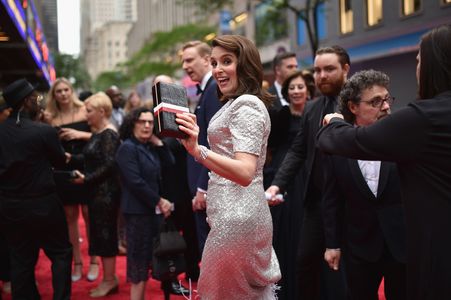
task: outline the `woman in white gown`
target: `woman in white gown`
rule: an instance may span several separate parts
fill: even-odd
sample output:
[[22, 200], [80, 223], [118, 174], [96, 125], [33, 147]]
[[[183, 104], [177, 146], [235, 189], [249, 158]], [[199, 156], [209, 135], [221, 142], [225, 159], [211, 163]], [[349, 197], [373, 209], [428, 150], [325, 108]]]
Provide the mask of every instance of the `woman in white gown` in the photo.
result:
[[266, 106], [272, 101], [271, 96], [262, 90], [263, 69], [258, 51], [251, 41], [241, 36], [225, 35], [213, 39], [212, 46], [211, 62], [213, 69], [213, 75], [218, 85], [218, 92], [223, 105], [210, 122], [208, 130], [208, 137], [211, 150], [197, 144], [198, 128], [194, 114], [177, 114], [177, 121], [181, 130], [188, 134], [188, 138], [182, 141], [188, 152], [211, 171], [207, 197], [207, 215], [211, 230], [208, 236], [203, 254], [198, 289], [201, 300], [243, 299], [250, 300], [275, 299], [274, 292], [275, 284], [280, 278], [279, 265], [272, 246], [272, 222], [270, 212], [264, 195], [262, 171], [265, 160], [267, 141], [270, 130], [270, 121]]

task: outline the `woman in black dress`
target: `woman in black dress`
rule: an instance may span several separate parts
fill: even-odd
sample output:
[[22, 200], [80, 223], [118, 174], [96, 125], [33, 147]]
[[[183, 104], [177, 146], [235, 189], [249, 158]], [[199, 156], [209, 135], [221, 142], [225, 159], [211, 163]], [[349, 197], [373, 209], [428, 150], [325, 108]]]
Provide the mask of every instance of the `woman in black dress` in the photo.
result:
[[[297, 246], [302, 220], [302, 206], [303, 208], [301, 193], [303, 186], [302, 172], [299, 172], [293, 182], [287, 189], [283, 202], [270, 203], [273, 222], [273, 246], [279, 261], [282, 277], [278, 284], [282, 287], [277, 293], [279, 299], [295, 299], [295, 266]], [[272, 182], [273, 178], [290, 147], [301, 126], [301, 120], [305, 105], [311, 94], [308, 85], [308, 79], [303, 71], [296, 71], [286, 78], [282, 85], [282, 96], [289, 102], [289, 106], [283, 106], [279, 111], [271, 113], [272, 125], [270, 140], [271, 142], [270, 149], [272, 156], [271, 164], [273, 173], [269, 174], [265, 173], [265, 182]]]
[[118, 291], [118, 282], [115, 272], [116, 256], [118, 252], [117, 219], [120, 197], [120, 192], [115, 160], [115, 154], [120, 142], [119, 137], [114, 127], [109, 120], [112, 110], [112, 105], [108, 96], [104, 92], [99, 92], [88, 98], [85, 102], [87, 113], [87, 121], [91, 128], [92, 136], [84, 148], [83, 153], [71, 157], [72, 161], [84, 162], [84, 174], [76, 170], [77, 178], [72, 181], [78, 184], [83, 184], [88, 188], [90, 195], [88, 205], [90, 224], [89, 230], [90, 234], [89, 254], [101, 257], [103, 268], [103, 280], [98, 287], [90, 291], [90, 297], [101, 297]]
[[[90, 128], [86, 121], [86, 110], [84, 104], [76, 96], [70, 82], [64, 78], [57, 78], [53, 84], [48, 94], [46, 109], [44, 118], [48, 123], [57, 128], [63, 146], [66, 152], [77, 154], [81, 153], [87, 141], [91, 136]], [[79, 242], [80, 237], [78, 223], [80, 208], [86, 225], [87, 235], [89, 239], [89, 226], [87, 202], [88, 202], [88, 196], [87, 189], [76, 185], [61, 176], [58, 176], [58, 171], [69, 171], [75, 169], [83, 170], [83, 165], [78, 165], [68, 164], [64, 169], [55, 171], [55, 179], [58, 195], [62, 202], [65, 210], [69, 233], [69, 237], [73, 247], [73, 256], [74, 266], [72, 277], [73, 282], [80, 280], [82, 276], [82, 260]], [[93, 281], [97, 279], [99, 270], [96, 257], [91, 257], [89, 271], [87, 277], [88, 281]]]

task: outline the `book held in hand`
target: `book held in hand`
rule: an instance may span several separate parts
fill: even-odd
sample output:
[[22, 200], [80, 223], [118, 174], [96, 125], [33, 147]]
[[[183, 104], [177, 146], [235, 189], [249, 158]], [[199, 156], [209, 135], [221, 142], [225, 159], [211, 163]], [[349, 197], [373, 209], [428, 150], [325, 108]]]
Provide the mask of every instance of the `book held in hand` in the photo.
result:
[[179, 85], [161, 82], [157, 82], [152, 88], [152, 90], [154, 105], [155, 127], [157, 135], [164, 137], [186, 138], [187, 136], [185, 133], [179, 130], [178, 124], [175, 120], [176, 116], [174, 115], [177, 113], [189, 112], [188, 105], [188, 100], [185, 88]]

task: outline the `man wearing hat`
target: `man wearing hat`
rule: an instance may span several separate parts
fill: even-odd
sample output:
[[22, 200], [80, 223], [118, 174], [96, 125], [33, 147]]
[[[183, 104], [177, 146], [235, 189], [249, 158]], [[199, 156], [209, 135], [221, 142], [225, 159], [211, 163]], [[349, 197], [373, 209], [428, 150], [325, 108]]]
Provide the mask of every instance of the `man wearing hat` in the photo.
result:
[[0, 228], [6, 239], [10, 250], [12, 299], [41, 299], [35, 283], [34, 270], [41, 247], [52, 262], [54, 299], [70, 299], [71, 288], [70, 281], [71, 270], [72, 248], [68, 238], [67, 226], [63, 209], [55, 191], [52, 168], [64, 165], [65, 161], [64, 151], [60, 144], [56, 130], [48, 125], [32, 121], [39, 111], [39, 102], [42, 97], [36, 92], [34, 87], [25, 79], [20, 79], [7, 86], [2, 93], [6, 103], [12, 110], [10, 115], [0, 126]]

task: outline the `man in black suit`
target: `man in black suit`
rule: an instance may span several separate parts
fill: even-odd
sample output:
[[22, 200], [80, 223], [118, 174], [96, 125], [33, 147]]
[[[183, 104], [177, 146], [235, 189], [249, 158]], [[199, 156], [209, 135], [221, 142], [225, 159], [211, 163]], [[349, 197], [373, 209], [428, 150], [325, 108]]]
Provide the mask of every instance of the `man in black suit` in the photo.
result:
[[[344, 157], [326, 155], [323, 161], [324, 179], [323, 213], [326, 245], [325, 258], [331, 268], [338, 271], [342, 250], [345, 265], [349, 299], [378, 299], [378, 289], [383, 276], [385, 279], [385, 294], [387, 299], [406, 299], [406, 274], [405, 270], [406, 252], [405, 219], [396, 164], [387, 162], [349, 159]], [[346, 82], [340, 94], [340, 109], [346, 121], [357, 126], [367, 126], [388, 115], [393, 100], [388, 91], [389, 78], [384, 73], [372, 70], [357, 72]]]
[[[321, 214], [322, 184], [323, 172], [321, 161], [321, 154], [315, 147], [317, 131], [321, 128], [324, 115], [335, 110], [337, 102], [337, 97], [347, 77], [350, 67], [350, 59], [346, 51], [340, 46], [323, 47], [317, 51], [314, 63], [314, 73], [315, 83], [322, 95], [315, 100], [307, 102], [304, 112], [301, 128], [285, 158], [276, 174], [271, 186], [266, 190], [273, 196], [272, 200], [268, 201], [270, 205], [276, 205], [281, 202], [274, 196], [284, 191], [301, 167], [304, 173], [305, 182], [304, 199], [304, 214], [298, 253], [297, 272], [297, 277], [299, 293], [299, 299], [306, 300], [312, 300], [321, 299], [320, 290], [323, 295], [323, 299], [344, 299], [344, 286], [342, 274], [329, 271], [327, 267], [323, 268], [324, 238], [323, 222]], [[321, 270], [323, 270], [326, 283], [320, 288], [320, 280]], [[329, 293], [331, 297], [324, 297]]]
[[[197, 124], [200, 128], [198, 139], [199, 144], [209, 147], [207, 137], [207, 129], [211, 119], [221, 106], [217, 93], [217, 85], [212, 76], [212, 68], [210, 62], [211, 47], [206, 43], [199, 41], [192, 41], [185, 44], [182, 49], [182, 66], [187, 75], [194, 81], [198, 83], [197, 88], [200, 95], [199, 101], [194, 113], [197, 118]], [[187, 166], [189, 187], [193, 197], [193, 210], [195, 210], [197, 233], [199, 244], [199, 249], [201, 254], [209, 231], [209, 227], [206, 221], [206, 195], [208, 187], [208, 170], [202, 165], [196, 162], [192, 156], [188, 155], [187, 160]]]
[[53, 299], [70, 299], [71, 293], [71, 273], [72, 247], [69, 241], [66, 219], [62, 205], [57, 195], [52, 168], [64, 166], [66, 158], [55, 128], [45, 124], [32, 121], [39, 114], [39, 103], [42, 98], [31, 84], [25, 79], [19, 79], [6, 87], [3, 92], [4, 99], [12, 109], [11, 114], [8, 119], [0, 124], [0, 178], [0, 230], [6, 239], [10, 250], [12, 299], [41, 299], [35, 281], [34, 269], [39, 255], [39, 250], [43, 249], [52, 262]]
[[281, 92], [283, 82], [284, 82], [288, 75], [297, 70], [298, 64], [295, 53], [291, 52], [283, 52], [276, 55], [273, 60], [273, 64], [272, 64], [275, 77], [274, 83], [267, 91], [272, 94], [277, 97], [276, 98], [273, 103], [272, 109], [277, 111], [284, 106], [288, 105], [287, 101], [283, 96]]

